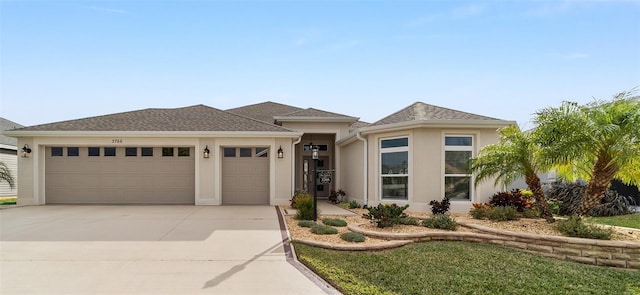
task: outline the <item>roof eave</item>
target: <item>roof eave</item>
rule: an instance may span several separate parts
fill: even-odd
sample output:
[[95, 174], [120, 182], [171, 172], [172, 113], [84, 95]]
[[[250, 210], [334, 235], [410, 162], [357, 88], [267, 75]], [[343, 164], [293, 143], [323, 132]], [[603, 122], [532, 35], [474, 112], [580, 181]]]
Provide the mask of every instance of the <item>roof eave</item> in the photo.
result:
[[77, 136], [86, 137], [182, 137], [180, 138], [189, 137], [243, 137], [296, 138], [304, 134], [300, 132], [286, 131], [24, 131], [17, 130], [13, 131], [3, 131], [2, 134], [11, 137], [79, 137]]
[[517, 125], [517, 121], [497, 120], [422, 120], [418, 121], [411, 121], [366, 127], [359, 129], [362, 134], [376, 133], [384, 131], [384, 132], [410, 128], [499, 128], [511, 125]]

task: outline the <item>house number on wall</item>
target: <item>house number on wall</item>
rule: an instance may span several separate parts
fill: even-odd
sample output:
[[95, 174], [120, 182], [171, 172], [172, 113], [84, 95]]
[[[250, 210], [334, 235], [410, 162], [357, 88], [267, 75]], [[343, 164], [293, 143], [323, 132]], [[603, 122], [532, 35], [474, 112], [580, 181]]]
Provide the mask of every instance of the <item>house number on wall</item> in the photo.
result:
[[112, 143], [119, 144], [123, 143], [123, 140], [118, 138], [114, 139], [112, 139]]

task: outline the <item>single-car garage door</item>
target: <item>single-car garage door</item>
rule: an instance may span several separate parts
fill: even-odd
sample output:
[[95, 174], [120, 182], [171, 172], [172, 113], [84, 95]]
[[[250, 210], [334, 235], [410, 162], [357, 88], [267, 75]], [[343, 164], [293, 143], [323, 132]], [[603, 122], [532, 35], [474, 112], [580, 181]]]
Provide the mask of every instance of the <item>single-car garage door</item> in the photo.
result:
[[224, 204], [269, 204], [269, 157], [267, 148], [257, 147], [223, 147], [222, 172], [222, 200]]
[[195, 204], [195, 164], [194, 149], [190, 147], [47, 147], [45, 165], [45, 202], [49, 204], [62, 203], [91, 204]]

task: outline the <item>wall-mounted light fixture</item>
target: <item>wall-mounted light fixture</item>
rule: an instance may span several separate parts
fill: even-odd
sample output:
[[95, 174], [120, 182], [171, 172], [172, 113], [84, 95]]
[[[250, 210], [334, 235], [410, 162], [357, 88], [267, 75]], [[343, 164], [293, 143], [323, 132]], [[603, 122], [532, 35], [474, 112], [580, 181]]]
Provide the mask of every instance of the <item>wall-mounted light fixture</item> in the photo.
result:
[[319, 146], [311, 144], [312, 154], [312, 159], [315, 160], [319, 159]]
[[28, 144], [25, 144], [22, 149], [22, 157], [24, 158], [28, 158], [28, 156], [32, 151]]
[[282, 148], [281, 145], [277, 151], [277, 156], [280, 160], [281, 159], [284, 157], [284, 153]]
[[208, 145], [206, 145], [203, 151], [203, 157], [206, 159], [208, 159], [210, 155], [210, 150], [208, 149]]

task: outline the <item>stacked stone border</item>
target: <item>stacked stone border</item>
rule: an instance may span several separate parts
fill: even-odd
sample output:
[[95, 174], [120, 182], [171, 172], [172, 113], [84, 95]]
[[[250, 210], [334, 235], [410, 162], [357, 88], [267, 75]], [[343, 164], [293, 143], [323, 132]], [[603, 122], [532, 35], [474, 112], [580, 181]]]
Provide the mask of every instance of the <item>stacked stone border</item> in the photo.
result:
[[544, 235], [532, 234], [500, 230], [471, 223], [457, 221], [460, 225], [470, 228], [479, 232], [459, 232], [455, 231], [447, 232], [397, 233], [390, 233], [367, 230], [361, 227], [365, 223], [352, 225], [348, 225], [349, 230], [361, 233], [367, 236], [389, 240], [384, 242], [373, 244], [334, 244], [309, 240], [296, 239], [294, 241], [318, 247], [339, 250], [357, 251], [370, 250], [381, 250], [403, 246], [413, 242], [428, 241], [464, 241], [499, 245], [517, 249], [544, 256], [562, 260], [567, 260], [592, 265], [634, 269], [640, 269], [640, 243], [627, 241], [611, 241]]

